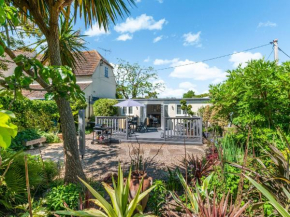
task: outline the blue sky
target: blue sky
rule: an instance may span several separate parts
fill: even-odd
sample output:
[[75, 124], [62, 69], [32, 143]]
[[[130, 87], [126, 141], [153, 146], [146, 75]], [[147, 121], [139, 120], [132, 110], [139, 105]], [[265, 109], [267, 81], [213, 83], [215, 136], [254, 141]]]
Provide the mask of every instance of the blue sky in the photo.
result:
[[[226, 70], [233, 69], [240, 63], [244, 65], [247, 60], [268, 57], [272, 49], [271, 45], [265, 47], [204, 63], [199, 63], [177, 68], [157, 71], [158, 69], [200, 61], [206, 59], [236, 52], [268, 43], [275, 38], [279, 39], [279, 45], [285, 52], [290, 54], [290, 46], [288, 42], [290, 37], [290, 18], [289, 13], [290, 1], [284, 0], [275, 1], [270, 0], [180, 0], [138, 0], [135, 7], [131, 8], [131, 13], [129, 17], [117, 20], [117, 26], [111, 25], [108, 33], [96, 26], [86, 30], [83, 21], [79, 20], [76, 24], [75, 29], [81, 29], [83, 34], [87, 34], [86, 40], [89, 50], [96, 49], [112, 63], [117, 63], [117, 59], [120, 58], [133, 63], [137, 62], [144, 67], [152, 66], [156, 69], [159, 76], [158, 81], [164, 82], [166, 88], [164, 92], [160, 93], [159, 97], [181, 97], [183, 93], [190, 89], [200, 93], [207, 92], [209, 84], [220, 82], [225, 79]], [[287, 57], [280, 52], [279, 57], [280, 61], [286, 61]], [[106, 53], [99, 48], [110, 49], [111, 53]], [[272, 54], [269, 59], [274, 59]]]

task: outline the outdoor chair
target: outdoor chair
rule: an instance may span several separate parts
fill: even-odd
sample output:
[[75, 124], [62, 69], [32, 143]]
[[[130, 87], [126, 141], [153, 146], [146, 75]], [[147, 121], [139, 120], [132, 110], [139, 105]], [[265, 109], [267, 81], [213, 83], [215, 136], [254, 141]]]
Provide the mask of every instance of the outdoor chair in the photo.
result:
[[159, 123], [157, 118], [155, 117], [153, 117], [153, 119], [152, 123], [153, 127], [157, 127], [158, 122]]
[[140, 125], [137, 126], [137, 132], [144, 132], [142, 131], [148, 132], [147, 125], [147, 117], [146, 119], [145, 117], [144, 122], [140, 122]]

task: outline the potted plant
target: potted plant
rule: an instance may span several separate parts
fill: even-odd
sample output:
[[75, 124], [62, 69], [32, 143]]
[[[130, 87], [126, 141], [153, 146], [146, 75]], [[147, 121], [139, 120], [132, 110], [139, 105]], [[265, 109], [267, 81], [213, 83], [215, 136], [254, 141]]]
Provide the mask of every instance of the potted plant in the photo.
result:
[[[130, 198], [133, 199], [137, 193], [143, 179], [143, 184], [141, 190], [142, 193], [151, 187], [153, 183], [153, 178], [149, 176], [148, 175], [146, 170], [151, 163], [158, 154], [160, 149], [162, 148], [162, 145], [160, 148], [157, 152], [158, 153], [151, 158], [144, 158], [144, 150], [140, 148], [140, 143], [139, 143], [138, 147], [133, 147], [132, 152], [129, 148], [129, 152], [131, 160], [131, 169], [132, 167], [131, 180], [129, 185], [130, 191]], [[149, 194], [148, 193], [140, 202], [141, 207], [142, 205], [142, 210], [144, 210], [147, 204], [149, 198]]]

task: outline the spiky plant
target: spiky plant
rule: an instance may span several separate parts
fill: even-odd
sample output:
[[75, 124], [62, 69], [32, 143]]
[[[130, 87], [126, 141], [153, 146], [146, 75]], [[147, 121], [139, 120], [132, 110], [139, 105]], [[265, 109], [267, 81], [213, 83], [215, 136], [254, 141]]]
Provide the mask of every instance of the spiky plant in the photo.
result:
[[[67, 20], [63, 17], [65, 16], [60, 16], [60, 23], [59, 34], [60, 40], [61, 60], [64, 66], [65, 65], [66, 65], [70, 67], [74, 70], [78, 67], [77, 62], [85, 64], [86, 59], [84, 58], [83, 51], [87, 49], [85, 45], [85, 40], [83, 39], [85, 35], [81, 35], [79, 30], [75, 31], [73, 28], [73, 19]], [[31, 45], [31, 46], [35, 45], [34, 50], [40, 46], [40, 50], [37, 54], [43, 63], [45, 63], [49, 62], [49, 58], [48, 47], [46, 39], [42, 38], [40, 38], [37, 42]]]
[[213, 171], [214, 167], [218, 162], [217, 160], [209, 161], [205, 159], [200, 159], [199, 157], [192, 154], [193, 155], [188, 155], [188, 157], [183, 159], [178, 166], [182, 171], [182, 172], [186, 173], [187, 171], [188, 183], [195, 184], [193, 183], [198, 182], [199, 185], [201, 185], [201, 181], [202, 177], [206, 177], [207, 176]]
[[249, 204], [249, 202], [248, 202], [241, 207], [239, 206], [235, 206], [232, 202], [232, 200], [229, 201], [230, 195], [228, 191], [227, 195], [223, 195], [222, 199], [218, 202], [216, 199], [216, 194], [215, 191], [212, 199], [207, 195], [205, 199], [203, 200], [199, 194], [198, 200], [198, 204], [199, 210], [198, 215], [194, 215], [192, 216], [205, 217], [237, 217], [242, 216]]
[[[98, 192], [94, 190], [91, 186], [81, 179], [82, 182], [96, 199], [90, 200], [95, 203], [98, 207], [102, 208], [99, 210], [94, 208], [86, 209], [79, 211], [70, 210], [64, 211], [57, 211], [56, 213], [61, 215], [84, 216], [88, 216], [95, 217], [93, 216], [110, 217], [128, 217], [135, 216], [133, 217], [151, 216], [142, 214], [142, 206], [138, 203], [156, 186], [153, 186], [147, 190], [142, 193], [141, 192], [143, 182], [143, 178], [136, 195], [129, 203], [129, 194], [130, 190], [129, 187], [131, 179], [131, 169], [125, 183], [124, 182], [123, 173], [120, 165], [119, 164], [118, 173], [118, 177], [117, 184], [112, 176], [113, 182], [113, 188], [109, 185], [105, 183], [102, 183], [105, 189], [109, 195], [111, 200], [111, 204], [104, 199]], [[140, 212], [135, 213], [137, 209]]]

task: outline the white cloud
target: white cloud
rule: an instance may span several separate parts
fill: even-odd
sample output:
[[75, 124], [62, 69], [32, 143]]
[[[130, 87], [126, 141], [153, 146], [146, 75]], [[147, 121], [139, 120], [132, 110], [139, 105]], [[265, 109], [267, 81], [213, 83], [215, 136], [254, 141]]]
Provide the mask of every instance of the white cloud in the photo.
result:
[[127, 34], [123, 34], [119, 36], [116, 40], [121, 41], [125, 41], [130, 40], [134, 37], [131, 35]]
[[195, 34], [190, 32], [183, 35], [184, 41], [183, 45], [185, 46], [194, 45], [195, 45], [199, 47], [203, 46], [198, 42], [200, 42], [200, 38], [201, 32], [200, 30], [199, 32]]
[[242, 64], [242, 67], [244, 67], [246, 66], [248, 61], [253, 60], [262, 59], [263, 57], [261, 53], [257, 52], [258, 53], [244, 52], [240, 52], [242, 53], [238, 53], [231, 55], [229, 61], [233, 63], [233, 67], [235, 67], [235, 68], [239, 66], [239, 64]]
[[163, 39], [163, 38], [162, 34], [161, 36], [159, 36], [155, 38], [154, 37], [153, 43], [155, 43]]
[[268, 21], [264, 23], [262, 22], [261, 22], [258, 24], [258, 28], [263, 27], [276, 27], [277, 25], [277, 24], [273, 22]]
[[183, 82], [179, 84], [179, 88], [185, 89], [188, 90], [195, 90], [193, 89], [197, 86], [195, 85], [190, 82]]
[[163, 3], [163, 0], [157, 0], [160, 4]]
[[161, 65], [172, 64], [177, 62], [180, 60], [177, 58], [175, 58], [171, 60], [163, 59], [155, 59], [153, 64], [156, 65]]
[[142, 1], [140, 0], [135, 0], [136, 3], [140, 3]]
[[195, 90], [196, 85], [195, 85], [190, 82], [181, 82], [178, 86], [178, 88], [172, 88], [167, 85], [166, 84], [164, 80], [160, 79], [161, 80], [156, 81], [156, 83], [163, 83], [165, 87], [166, 88], [162, 91], [158, 91], [159, 94], [158, 95], [159, 98], [181, 98], [185, 92], [186, 93], [189, 90], [193, 90], [196, 94], [197, 92], [196, 88]]
[[84, 34], [90, 36], [88, 37], [97, 36], [106, 35], [110, 34], [110, 31], [105, 31], [104, 27], [101, 27], [101, 29], [97, 23], [95, 23], [90, 29], [86, 30]]
[[148, 56], [145, 60], [144, 58], [144, 62], [149, 62], [150, 61], [150, 57]]
[[175, 66], [184, 65], [184, 66], [177, 67], [173, 69], [173, 70], [170, 74], [171, 77], [182, 78], [191, 78], [195, 80], [202, 80], [221, 79], [225, 79], [226, 75], [226, 73], [222, 70], [216, 67], [211, 67], [205, 63], [201, 62], [196, 62], [186, 59], [186, 60], [173, 63], [171, 66]]
[[144, 30], [161, 30], [166, 22], [165, 18], [158, 21], [155, 21], [153, 17], [151, 16], [147, 16], [146, 14], [142, 14], [134, 19], [134, 18], [131, 17], [127, 18], [125, 22], [118, 24], [114, 27], [115, 31], [119, 33], [123, 33], [128, 32], [133, 33], [137, 31]]

